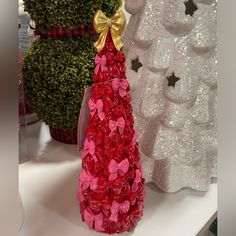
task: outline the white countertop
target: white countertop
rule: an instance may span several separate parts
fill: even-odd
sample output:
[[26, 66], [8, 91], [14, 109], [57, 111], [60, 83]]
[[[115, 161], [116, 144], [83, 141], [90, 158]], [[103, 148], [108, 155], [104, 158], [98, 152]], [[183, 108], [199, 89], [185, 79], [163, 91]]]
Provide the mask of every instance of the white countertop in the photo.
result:
[[[19, 236], [95, 236], [102, 235], [89, 230], [85, 224], [81, 221], [79, 210], [76, 200], [77, 182], [78, 177], [81, 167], [81, 159], [75, 145], [62, 144], [50, 139], [48, 128], [44, 123], [39, 122], [33, 125], [27, 127], [28, 136], [28, 145], [30, 156], [30, 161], [24, 163], [19, 166], [19, 189], [24, 207], [24, 224]], [[214, 220], [217, 210], [217, 184], [214, 182], [206, 193], [196, 191], [189, 189], [184, 189], [177, 193], [173, 194], [162, 193], [153, 185], [146, 185], [146, 195], [143, 218], [139, 223], [134, 232], [121, 235], [146, 236], [195, 236], [200, 231], [209, 226], [210, 222]]]

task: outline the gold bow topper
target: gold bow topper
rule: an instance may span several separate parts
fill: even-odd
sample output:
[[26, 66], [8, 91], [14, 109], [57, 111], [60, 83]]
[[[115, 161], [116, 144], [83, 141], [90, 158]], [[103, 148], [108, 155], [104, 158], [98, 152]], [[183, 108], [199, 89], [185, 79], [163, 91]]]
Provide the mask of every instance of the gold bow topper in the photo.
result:
[[102, 50], [105, 45], [106, 38], [108, 34], [109, 30], [110, 31], [112, 38], [113, 41], [115, 46], [118, 51], [123, 47], [123, 42], [120, 35], [121, 35], [125, 28], [126, 22], [125, 16], [123, 12], [120, 10], [111, 18], [107, 18], [104, 13], [100, 10], [98, 10], [95, 15], [94, 18], [93, 24], [95, 31], [99, 34], [100, 34], [98, 39], [94, 44], [94, 45], [99, 53]]

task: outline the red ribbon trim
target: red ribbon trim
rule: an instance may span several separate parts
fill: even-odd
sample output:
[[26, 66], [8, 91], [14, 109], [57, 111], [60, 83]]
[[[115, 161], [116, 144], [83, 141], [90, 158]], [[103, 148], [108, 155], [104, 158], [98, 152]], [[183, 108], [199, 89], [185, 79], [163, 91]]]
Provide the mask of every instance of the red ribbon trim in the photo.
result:
[[80, 25], [80, 26], [76, 24], [72, 29], [68, 26], [64, 28], [60, 26], [61, 27], [51, 27], [49, 28], [45, 26], [40, 25], [36, 25], [35, 31], [35, 35], [38, 36], [42, 36], [48, 39], [48, 38], [52, 38], [54, 40], [61, 40], [64, 38], [68, 39], [72, 38], [76, 39], [80, 37], [82, 37], [86, 35], [86, 33], [90, 35], [90, 36], [94, 36], [96, 33], [93, 28], [92, 26], [88, 26]]

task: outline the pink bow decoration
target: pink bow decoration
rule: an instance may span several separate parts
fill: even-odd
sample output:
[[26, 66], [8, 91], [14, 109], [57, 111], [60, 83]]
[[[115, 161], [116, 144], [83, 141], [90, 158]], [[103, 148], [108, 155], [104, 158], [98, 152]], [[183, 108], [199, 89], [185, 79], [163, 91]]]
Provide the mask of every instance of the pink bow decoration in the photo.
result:
[[138, 185], [141, 181], [142, 175], [141, 171], [138, 169], [136, 169], [136, 176], [134, 181], [132, 185], [132, 191], [133, 193], [137, 191], [138, 187]]
[[77, 193], [77, 197], [80, 203], [84, 201], [85, 199], [83, 195], [82, 190], [81, 182], [79, 180], [78, 192]]
[[89, 103], [89, 107], [91, 112], [92, 118], [96, 112], [97, 110], [98, 114], [99, 117], [101, 121], [102, 120], [105, 118], [105, 113], [104, 115], [103, 109], [104, 105], [102, 100], [100, 99], [98, 99], [96, 103], [95, 103], [93, 99], [90, 99], [88, 105]]
[[78, 195], [79, 202], [83, 202], [84, 200], [83, 191], [84, 191], [90, 187], [90, 189], [94, 191], [97, 190], [98, 186], [98, 177], [95, 177], [88, 173], [84, 170], [82, 170], [79, 179], [79, 185], [78, 192], [77, 197]]
[[94, 161], [98, 161], [97, 160], [95, 153], [95, 142], [91, 140], [90, 142], [86, 137], [84, 144], [84, 150], [82, 154], [82, 158], [84, 158], [89, 154], [93, 157]]
[[107, 63], [107, 59], [105, 55], [103, 55], [100, 57], [97, 55], [96, 54], [95, 61], [96, 66], [95, 69], [95, 74], [97, 75], [100, 69], [102, 73], [103, 72], [108, 71], [107, 66], [106, 68]]
[[91, 230], [94, 226], [94, 228], [97, 232], [101, 232], [104, 231], [104, 228], [102, 227], [103, 223], [103, 215], [104, 214], [100, 213], [96, 215], [93, 213], [89, 207], [87, 207], [84, 211], [84, 220]]
[[132, 146], [134, 147], [137, 141], [138, 137], [138, 136], [137, 132], [135, 132], [132, 139]]
[[115, 92], [119, 91], [120, 96], [123, 98], [125, 95], [126, 97], [126, 93], [128, 86], [128, 81], [125, 79], [119, 80], [121, 79], [116, 78], [112, 80], [112, 87]]
[[118, 215], [119, 213], [124, 214], [128, 212], [130, 207], [130, 202], [127, 200], [125, 201], [124, 202], [119, 204], [118, 202], [114, 201], [113, 202], [111, 208], [111, 214], [109, 218], [110, 222], [111, 221], [117, 222], [118, 220]]
[[118, 129], [121, 136], [123, 134], [125, 125], [125, 121], [123, 117], [121, 117], [117, 119], [117, 121], [110, 120], [109, 123], [109, 127], [111, 131], [111, 134], [110, 132], [109, 137], [111, 137], [116, 131]]
[[95, 191], [97, 189], [98, 185], [98, 177], [95, 177], [93, 176], [88, 172], [84, 170], [82, 170], [80, 176], [80, 178], [81, 190], [84, 191], [88, 189], [90, 187], [91, 190]]
[[108, 169], [110, 174], [109, 179], [109, 181], [113, 181], [113, 180], [117, 179], [118, 174], [118, 172], [120, 176], [124, 176], [128, 171], [129, 167], [129, 163], [128, 159], [126, 159], [122, 161], [118, 164], [115, 160], [111, 160], [109, 164]]

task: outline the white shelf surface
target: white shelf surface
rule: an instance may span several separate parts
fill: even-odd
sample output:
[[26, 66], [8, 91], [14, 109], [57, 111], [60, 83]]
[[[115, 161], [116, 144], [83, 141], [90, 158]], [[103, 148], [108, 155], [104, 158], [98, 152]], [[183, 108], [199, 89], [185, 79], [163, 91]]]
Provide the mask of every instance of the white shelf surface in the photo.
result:
[[[68, 145], [59, 143], [51, 139], [49, 134], [48, 127], [43, 123], [39, 122], [35, 124], [27, 127], [28, 139], [28, 145], [30, 156], [29, 161], [19, 165], [19, 188], [24, 208], [24, 223], [19, 236], [95, 236], [102, 235], [89, 230], [85, 224], [81, 221], [79, 207], [76, 201], [77, 182], [81, 167], [81, 158], [75, 145]], [[153, 185], [146, 185], [146, 195], [144, 211], [144, 216], [134, 231], [130, 233], [121, 234], [127, 236], [142, 236], [146, 235], [151, 236], [195, 236], [212, 222], [216, 216], [217, 208], [217, 183], [212, 183], [207, 192], [199, 192], [189, 189], [185, 189], [173, 194], [169, 194], [161, 192]]]

